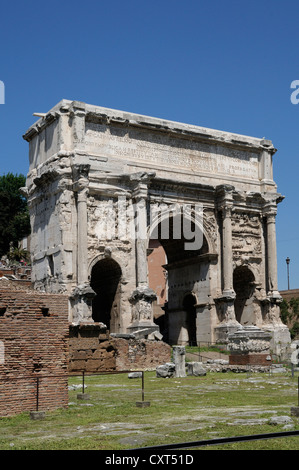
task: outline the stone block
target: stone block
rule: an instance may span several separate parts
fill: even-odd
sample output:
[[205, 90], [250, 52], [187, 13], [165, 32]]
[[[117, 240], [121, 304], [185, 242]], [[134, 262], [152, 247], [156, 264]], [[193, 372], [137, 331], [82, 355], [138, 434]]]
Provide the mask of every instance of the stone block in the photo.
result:
[[85, 393], [81, 393], [77, 394], [77, 399], [82, 400], [88, 400], [90, 397], [90, 395]]
[[173, 363], [167, 363], [162, 365], [161, 365], [156, 368], [156, 377], [167, 378], [174, 377], [175, 375], [175, 364]]
[[30, 414], [30, 418], [33, 420], [41, 420], [45, 418], [45, 412], [43, 411], [31, 411]]
[[205, 368], [203, 367], [202, 362], [191, 362], [187, 363], [187, 375], [196, 376], [205, 376], [206, 374], [207, 373]]
[[141, 378], [142, 376], [142, 372], [133, 372], [128, 374], [128, 378], [132, 379], [135, 378]]

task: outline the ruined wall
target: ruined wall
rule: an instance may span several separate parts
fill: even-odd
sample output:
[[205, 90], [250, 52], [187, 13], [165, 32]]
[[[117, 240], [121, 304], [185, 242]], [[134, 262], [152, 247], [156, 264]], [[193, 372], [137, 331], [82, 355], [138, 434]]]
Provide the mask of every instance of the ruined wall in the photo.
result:
[[68, 300], [66, 296], [33, 292], [8, 281], [0, 280], [0, 338], [2, 349], [0, 368], [0, 416], [7, 416], [22, 412], [36, 410], [36, 378], [39, 377], [39, 409], [44, 411], [68, 406], [68, 375], [67, 364], [68, 342]]
[[114, 336], [110, 336], [103, 325], [99, 324], [94, 324], [84, 325], [70, 325], [69, 355], [69, 369], [70, 373], [80, 372], [94, 373], [108, 371], [135, 370], [144, 369], [155, 369], [157, 365], [170, 361], [171, 355], [171, 347], [162, 341], [146, 340], [139, 340], [132, 338], [125, 338]]
[[167, 344], [161, 341], [155, 341], [143, 339], [142, 340], [118, 338], [114, 338], [113, 343], [116, 350], [116, 366], [117, 370], [144, 369], [154, 369], [159, 365], [170, 362], [171, 356], [171, 347]]
[[111, 341], [104, 325], [98, 324], [82, 325], [70, 325], [69, 336], [69, 371], [72, 373], [85, 371], [90, 373], [95, 372], [102, 372], [106, 370], [116, 370], [115, 349]]

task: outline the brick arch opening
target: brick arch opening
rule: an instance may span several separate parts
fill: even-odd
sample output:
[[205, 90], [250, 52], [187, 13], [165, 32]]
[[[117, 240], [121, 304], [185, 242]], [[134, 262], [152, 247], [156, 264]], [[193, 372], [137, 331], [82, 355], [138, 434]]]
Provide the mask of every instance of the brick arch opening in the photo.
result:
[[95, 322], [100, 322], [104, 323], [109, 331], [116, 332], [118, 329], [120, 318], [120, 282], [122, 275], [121, 269], [118, 263], [109, 257], [104, 259], [100, 260], [92, 267], [90, 280], [90, 284], [96, 295], [92, 302], [92, 317]]

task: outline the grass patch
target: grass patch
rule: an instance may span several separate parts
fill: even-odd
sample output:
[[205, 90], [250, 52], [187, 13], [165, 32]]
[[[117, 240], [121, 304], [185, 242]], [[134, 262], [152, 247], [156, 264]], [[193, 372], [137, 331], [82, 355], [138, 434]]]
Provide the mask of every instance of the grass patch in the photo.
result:
[[[90, 397], [89, 401], [77, 400], [77, 394], [82, 392], [81, 386], [81, 377], [70, 377], [69, 404], [68, 408], [46, 413], [46, 418], [41, 421], [30, 420], [29, 412], [7, 418], [0, 418], [0, 450], [117, 450], [224, 437], [228, 437], [251, 434], [272, 433], [284, 430], [284, 425], [271, 425], [271, 418], [283, 415], [289, 417], [288, 429], [299, 430], [298, 418], [290, 417], [290, 408], [297, 405], [297, 393], [298, 379], [290, 375], [262, 374], [207, 373], [205, 377], [191, 377], [164, 379], [156, 377], [155, 372], [145, 372], [145, 400], [151, 402], [148, 408], [138, 408], [135, 403], [142, 400], [141, 387], [141, 379], [129, 379], [127, 374], [92, 376], [85, 377], [86, 391]], [[207, 447], [205, 449], [279, 449], [298, 450], [299, 438], [291, 437], [261, 441], [253, 441], [244, 443]]]

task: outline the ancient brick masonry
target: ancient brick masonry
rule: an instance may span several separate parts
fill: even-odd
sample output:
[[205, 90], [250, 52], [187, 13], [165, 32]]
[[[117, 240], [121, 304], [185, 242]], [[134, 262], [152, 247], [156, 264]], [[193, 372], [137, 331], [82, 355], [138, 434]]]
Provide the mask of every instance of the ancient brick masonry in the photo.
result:
[[94, 373], [108, 371], [115, 371], [145, 369], [155, 369], [157, 365], [170, 361], [171, 353], [171, 347], [162, 341], [145, 340], [147, 339], [138, 340], [134, 338], [125, 338], [109, 335], [105, 327], [101, 324], [82, 324], [80, 325], [70, 325], [69, 352], [69, 369], [70, 373], [80, 373], [84, 371], [88, 373]]
[[35, 292], [18, 288], [15, 283], [2, 280], [0, 286], [0, 340], [4, 346], [4, 354], [0, 366], [0, 416], [7, 416], [22, 412], [36, 410], [36, 391], [37, 377], [39, 377], [39, 411], [52, 410], [59, 407], [66, 407], [68, 403], [68, 365], [68, 301], [67, 296]]

